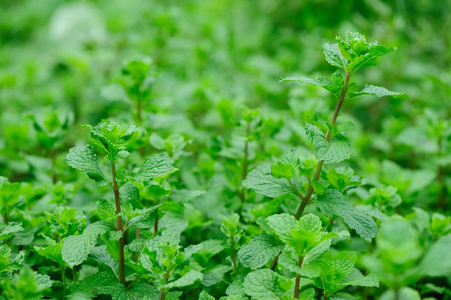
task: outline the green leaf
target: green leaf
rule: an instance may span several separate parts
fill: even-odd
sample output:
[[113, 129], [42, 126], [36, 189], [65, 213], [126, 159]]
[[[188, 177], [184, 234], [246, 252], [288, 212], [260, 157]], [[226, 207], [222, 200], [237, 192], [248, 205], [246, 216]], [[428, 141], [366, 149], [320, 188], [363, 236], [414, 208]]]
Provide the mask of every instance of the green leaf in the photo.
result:
[[168, 289], [176, 287], [184, 287], [189, 286], [194, 284], [198, 281], [202, 281], [204, 275], [200, 272], [195, 270], [190, 270], [184, 275], [178, 279], [163, 286], [163, 288], [168, 288]]
[[355, 58], [350, 62], [346, 69], [352, 73], [361, 68], [374, 67], [380, 62], [381, 56], [391, 53], [396, 49], [392, 47], [380, 46], [376, 44], [370, 44], [372, 45], [368, 48], [368, 52], [365, 54]]
[[320, 87], [326, 86], [332, 84], [332, 82], [330, 79], [326, 78], [314, 79], [306, 77], [288, 77], [280, 79], [280, 82], [296, 82], [314, 85]]
[[451, 295], [451, 290], [448, 288], [444, 287], [440, 287], [432, 283], [427, 283], [423, 285], [421, 289], [421, 293], [424, 294], [430, 292], [434, 292], [440, 294], [444, 294]]
[[215, 298], [207, 293], [206, 291], [202, 291], [199, 296], [199, 299], [197, 300], [215, 300]]
[[434, 277], [448, 276], [451, 272], [451, 235], [448, 235], [441, 238], [429, 249], [424, 257], [421, 262], [420, 267], [422, 273], [429, 276]]
[[92, 146], [87, 145], [85, 146], [75, 147], [70, 149], [66, 157], [67, 163], [72, 167], [82, 172], [88, 176], [88, 177], [97, 181], [104, 181], [108, 182], [105, 176], [100, 169], [97, 159], [97, 156]]
[[350, 272], [342, 282], [348, 286], [354, 286], [373, 287], [379, 287], [379, 282], [377, 278], [376, 278], [372, 275], [364, 276], [358, 269], [354, 268]]
[[91, 255], [101, 264], [108, 266], [113, 272], [117, 274], [119, 272], [118, 269], [119, 262], [117, 260], [113, 259], [111, 255], [108, 253], [106, 245], [103, 245], [96, 247], [92, 250]]
[[295, 176], [295, 171], [292, 165], [290, 164], [282, 164], [280, 161], [276, 163], [278, 164], [271, 165], [271, 175], [275, 178], [277, 179], [282, 178], [289, 180]]
[[130, 219], [128, 226], [130, 226], [136, 228], [145, 229], [152, 228], [154, 225], [156, 217], [157, 217], [159, 206], [155, 206], [150, 209], [149, 209], [140, 215]]
[[309, 264], [313, 262], [317, 259], [326, 251], [330, 248], [331, 244], [331, 241], [332, 240], [328, 239], [321, 242], [314, 247], [306, 254], [304, 258], [303, 263], [304, 266]]
[[271, 170], [270, 165], [260, 165], [255, 169], [248, 173], [247, 177], [243, 182], [243, 186], [250, 189], [254, 190], [256, 193], [264, 195], [268, 197], [275, 198], [295, 191], [291, 186], [286, 179], [280, 178], [279, 179], [275, 178], [271, 175]]
[[194, 199], [206, 193], [205, 191], [197, 190], [189, 190], [183, 189], [181, 190], [174, 190], [170, 197], [173, 201], [180, 202], [186, 202]]
[[[316, 291], [312, 288], [309, 288], [303, 291], [299, 294], [299, 299], [308, 300], [314, 300], [315, 292]], [[334, 299], [333, 297], [331, 300]]]
[[16, 279], [15, 288], [16, 286], [16, 292], [13, 299], [41, 299], [44, 294], [45, 290], [49, 289], [52, 285], [52, 281], [51, 281], [49, 276], [45, 275], [39, 274], [35, 272], [29, 267], [25, 265], [20, 271]]
[[71, 267], [78, 265], [85, 261], [87, 257], [95, 247], [98, 237], [103, 234], [112, 229], [112, 225], [103, 221], [99, 221], [90, 225], [84, 230], [83, 234], [76, 236], [70, 236], [65, 239], [62, 249], [62, 257], [65, 262]]
[[281, 240], [285, 243], [292, 241], [292, 236], [291, 231], [298, 225], [298, 221], [292, 215], [286, 214], [276, 214], [278, 215], [273, 215], [266, 218], [267, 223]]
[[[415, 290], [411, 288], [407, 287], [402, 287], [399, 291], [397, 296], [396, 296], [394, 291], [393, 290], [389, 290], [385, 292], [385, 293], [381, 295], [380, 300], [421, 300], [421, 297], [419, 293]], [[422, 298], [424, 299], [426, 300], [426, 298]]]
[[97, 211], [99, 218], [107, 222], [112, 222], [116, 217], [116, 211], [113, 205], [106, 200], [105, 199], [101, 199], [97, 201]]
[[346, 68], [346, 67], [349, 62], [341, 53], [337, 43], [332, 44], [330, 43], [325, 43], [323, 47], [324, 51], [324, 54], [327, 62], [333, 66], [335, 66], [341, 68]]
[[430, 228], [431, 232], [434, 236], [439, 236], [446, 232], [448, 228], [451, 223], [451, 216], [445, 217], [444, 215], [437, 213], [433, 213], [432, 216], [432, 220], [430, 224]]
[[284, 245], [278, 245], [274, 237], [269, 235], [262, 234], [260, 235], [254, 236], [248, 244], [241, 247], [241, 248], [238, 252], [238, 258], [241, 263], [246, 267], [253, 269], [257, 269], [265, 265], [268, 261], [272, 259], [283, 249]]
[[176, 213], [179, 214], [183, 213], [184, 209], [184, 205], [181, 203], [176, 202], [172, 201], [162, 201], [159, 206], [159, 210], [162, 211], [171, 211]]
[[222, 222], [221, 231], [228, 237], [235, 236], [240, 230], [239, 219], [239, 215], [235, 213], [236, 214], [232, 214], [229, 218], [225, 219], [222, 220]]
[[104, 271], [105, 272], [99, 272], [94, 275], [76, 283], [75, 285], [71, 286], [71, 292], [73, 293], [77, 292], [95, 296], [104, 294], [105, 295], [110, 295], [115, 294], [125, 289], [125, 287], [119, 282], [117, 278], [113, 273]]
[[317, 79], [313, 79], [306, 77], [289, 77], [281, 79], [280, 82], [296, 82], [314, 85], [318, 87], [322, 87], [337, 96], [338, 96], [343, 88], [344, 84], [344, 80], [340, 72], [337, 71], [332, 74], [331, 78], [321, 77]]
[[8, 267], [10, 254], [11, 254], [11, 249], [6, 245], [1, 245], [0, 248], [0, 273]]
[[0, 240], [7, 239], [9, 239], [10, 238], [12, 233], [20, 232], [24, 230], [24, 228], [20, 225], [13, 225], [9, 224], [1, 233], [0, 231]]
[[3, 182], [0, 187], [0, 209], [3, 210], [7, 207], [11, 206], [17, 202], [19, 197], [21, 193], [21, 185], [19, 182], [11, 183], [7, 182]]
[[368, 43], [363, 35], [356, 32], [348, 32], [344, 39], [337, 37], [339, 51], [344, 57], [350, 61], [346, 67], [346, 71], [353, 73], [360, 68], [371, 67], [376, 66], [380, 62], [381, 56], [394, 52], [395, 48], [383, 46], [378, 45], [377, 42]]
[[322, 160], [326, 163], [337, 163], [350, 158], [352, 153], [352, 149], [349, 141], [346, 137], [341, 134], [335, 135], [328, 143], [324, 135], [316, 126], [306, 123], [305, 128], [306, 134], [309, 141], [314, 147], [314, 151], [319, 160]]
[[315, 202], [317, 206], [326, 216], [331, 217], [335, 216], [343, 218], [343, 221], [351, 228], [355, 230], [364, 239], [369, 242], [373, 238], [374, 238], [377, 232], [377, 226], [371, 217], [365, 214], [359, 210], [353, 207], [339, 191], [334, 189], [328, 189], [325, 193], [317, 198]]
[[56, 243], [51, 245], [44, 248], [45, 247], [41, 247], [35, 246], [34, 248], [38, 253], [38, 254], [58, 263], [61, 266], [65, 265], [64, 264], [62, 256], [62, 244], [58, 243]]
[[284, 294], [292, 285], [292, 281], [268, 269], [261, 269], [254, 272], [249, 273], [245, 278], [243, 285], [245, 290], [247, 294], [253, 297], [253, 299], [259, 300], [282, 299]]
[[379, 97], [383, 97], [388, 96], [394, 98], [401, 98], [408, 97], [408, 95], [404, 93], [402, 93], [390, 91], [386, 88], [372, 85], [365, 85], [364, 89], [361, 90], [350, 95], [349, 98], [354, 98], [365, 95], [373, 95]]
[[177, 169], [173, 168], [173, 160], [165, 154], [156, 154], [158, 155], [153, 155], [146, 158], [143, 165], [135, 175], [134, 175], [133, 179], [138, 182], [145, 181], [163, 176], [164, 176]]
[[319, 195], [323, 195], [329, 185], [329, 182], [323, 180], [319, 180], [319, 181], [313, 178], [313, 180], [311, 180], [311, 184], [314, 191], [317, 196]]
[[225, 274], [229, 272], [232, 268], [231, 266], [219, 264], [204, 273], [204, 277], [202, 283], [203, 286], [210, 287], [215, 285], [224, 280], [224, 278]]
[[286, 244], [294, 250], [297, 256], [304, 256], [321, 241], [322, 235], [321, 231], [322, 227], [321, 221], [317, 215], [311, 214], [307, 214], [299, 219], [298, 224], [291, 232], [292, 239], [287, 241]]
[[139, 83], [143, 81], [148, 74], [152, 66], [152, 60], [149, 56], [139, 55], [128, 60], [122, 68], [121, 73], [124, 75], [130, 76], [133, 80], [134, 82]]
[[79, 236], [70, 236], [65, 240], [64, 245], [62, 249], [62, 256], [64, 261], [71, 267], [78, 265], [85, 261], [92, 250], [95, 246], [96, 242], [94, 239], [81, 235]]
[[102, 120], [103, 122], [102, 127], [92, 128], [92, 126], [86, 125], [85, 127], [90, 129], [90, 136], [95, 143], [101, 146], [115, 159], [117, 154], [123, 157], [120, 152], [124, 150], [125, 146], [127, 146], [133, 139], [137, 130], [136, 126], [131, 126], [126, 130], [121, 129], [118, 123], [107, 120]]
[[321, 233], [322, 226], [321, 221], [319, 217], [313, 214], [306, 214], [299, 219], [299, 228], [303, 229], [303, 230], [311, 232], [317, 235]]
[[339, 252], [332, 249], [322, 255], [320, 263], [321, 267], [321, 273], [320, 278], [315, 279], [315, 284], [320, 288], [324, 289], [328, 294], [332, 294], [346, 287], [347, 286], [346, 279], [353, 269], [357, 258], [356, 252], [352, 251], [343, 251]]
[[398, 216], [394, 216], [389, 219], [384, 220], [378, 233], [376, 239], [376, 243], [379, 254], [379, 259], [384, 263], [385, 267], [384, 273], [402, 273], [408, 271], [413, 266], [418, 264], [418, 259], [422, 254], [422, 250], [419, 244], [418, 237], [418, 232], [410, 222]]

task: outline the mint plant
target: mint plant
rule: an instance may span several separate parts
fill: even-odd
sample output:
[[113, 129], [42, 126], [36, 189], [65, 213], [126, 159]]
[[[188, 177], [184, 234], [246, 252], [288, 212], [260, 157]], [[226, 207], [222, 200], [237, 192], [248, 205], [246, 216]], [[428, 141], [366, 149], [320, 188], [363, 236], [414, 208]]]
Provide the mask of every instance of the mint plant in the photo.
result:
[[8, 225], [9, 215], [14, 207], [14, 205], [17, 201], [21, 193], [21, 187], [20, 183], [9, 183], [7, 178], [3, 177], [0, 177], [1, 182], [0, 190], [3, 222]]
[[239, 241], [241, 237], [241, 229], [238, 223], [239, 219], [239, 214], [235, 214], [226, 219], [222, 221], [221, 231], [228, 237], [227, 243], [230, 249], [233, 268], [233, 273], [237, 273], [238, 269], [237, 250], [237, 246]]
[[[344, 102], [366, 95], [373, 95], [379, 97], [405, 97], [405, 94], [390, 91], [382, 87], [367, 85], [359, 91], [358, 85], [351, 80], [351, 76], [359, 69], [377, 66], [382, 56], [395, 51], [392, 47], [381, 46], [376, 42], [370, 43], [366, 42], [365, 37], [357, 33], [348, 33], [345, 38], [337, 37], [337, 44], [324, 44], [324, 53], [327, 61], [333, 66], [343, 69], [344, 75], [339, 71], [334, 72], [331, 77], [323, 77], [316, 79], [304, 77], [287, 77], [280, 82], [294, 82], [305, 83], [321, 87], [332, 93], [337, 100], [337, 104], [330, 122], [323, 117], [317, 117], [309, 123], [305, 123], [305, 132], [307, 140], [313, 147], [313, 151], [318, 161], [315, 169], [304, 168], [304, 162], [299, 159], [299, 155], [294, 151], [280, 159], [276, 164], [268, 165], [262, 165], [249, 173], [243, 183], [245, 187], [252, 189], [256, 192], [272, 198], [293, 194], [297, 196], [301, 202], [295, 214], [295, 219], [299, 221], [308, 203], [314, 202], [321, 213], [330, 218], [339, 217], [352, 229], [368, 242], [376, 236], [377, 226], [372, 217], [351, 205], [348, 201], [344, 192], [348, 186], [356, 183], [350, 178], [344, 181], [332, 180], [339, 178], [337, 172], [333, 173], [333, 165], [349, 159], [352, 153], [351, 143], [346, 136], [346, 131], [353, 125], [348, 123], [336, 123]], [[300, 269], [309, 248], [295, 249], [298, 265]], [[318, 287], [324, 289], [324, 299], [336, 292], [340, 288], [330, 287], [323, 281]], [[294, 290], [294, 297], [299, 298], [300, 276], [297, 275]], [[326, 174], [323, 170], [323, 166], [330, 166]], [[349, 273], [343, 273], [340, 278], [345, 278]], [[282, 240], [287, 247], [289, 240]], [[274, 260], [273, 269], [277, 261], [277, 255]], [[331, 229], [334, 223], [332, 218], [330, 224]], [[351, 269], [354, 263], [350, 261]], [[289, 230], [286, 236], [291, 235]]]
[[57, 112], [46, 112], [45, 116], [32, 117], [33, 121], [33, 126], [36, 132], [36, 137], [39, 144], [44, 150], [46, 155], [50, 158], [51, 166], [51, 174], [52, 182], [55, 183], [57, 182], [56, 161], [57, 156], [63, 145], [62, 141], [71, 123], [71, 119], [68, 115], [64, 115]]
[[[106, 153], [105, 159], [109, 161], [111, 172], [109, 179], [101, 169], [93, 146], [89, 145], [72, 148], [67, 155], [68, 164], [82, 172], [92, 179], [100, 183], [109, 185], [114, 195], [114, 206], [107, 200], [98, 200], [97, 209], [99, 216], [102, 220], [87, 227], [81, 236], [71, 236], [65, 242], [63, 250], [63, 257], [72, 267], [81, 263], [94, 248], [97, 237], [104, 234], [108, 231], [110, 235], [109, 245], [117, 244], [117, 253], [113, 253], [119, 262], [119, 271], [118, 278], [121, 284], [126, 285], [124, 238], [127, 226], [138, 228], [146, 226], [156, 218], [156, 207], [139, 213], [135, 212], [132, 205], [128, 202], [126, 198], [121, 200], [120, 189], [131, 181], [140, 182], [163, 176], [175, 170], [172, 166], [173, 161], [165, 155], [157, 155], [149, 156], [138, 171], [130, 174], [125, 169], [117, 169], [120, 160], [125, 158], [130, 154], [125, 148], [132, 142], [136, 127], [132, 126], [125, 130], [121, 129], [117, 123], [106, 121], [98, 128], [87, 126], [90, 131], [90, 136], [93, 142]], [[115, 233], [110, 230], [114, 219], [116, 219]], [[124, 225], [123, 218], [125, 214], [127, 221]], [[76, 249], [82, 245], [83, 249]], [[87, 231], [90, 227], [93, 230]]]
[[[155, 300], [269, 300], [376, 300], [451, 300], [451, 218], [449, 211], [451, 149], [450, 96], [448, 37], [444, 33], [447, 10], [438, 1], [423, 1], [407, 10], [394, 1], [347, 3], [285, 1], [283, 6], [267, 1], [178, 1], [126, 3], [122, 1], [21, 1], [5, 1], [0, 12], [0, 103], [0, 300], [70, 299]], [[394, 48], [367, 41], [361, 34], [349, 33], [317, 51], [323, 36], [347, 27], [365, 28], [372, 36], [403, 49], [392, 54]], [[413, 99], [387, 89], [410, 92]], [[280, 74], [306, 77], [291, 77], [275, 80]]]
[[144, 56], [138, 56], [134, 58], [126, 61], [121, 71], [123, 77], [118, 80], [120, 85], [123, 87], [128, 97], [135, 105], [136, 109], [134, 114], [137, 124], [142, 124], [143, 120], [143, 109], [149, 102], [152, 91], [152, 86], [155, 79], [155, 75], [152, 71], [152, 61], [150, 57]]

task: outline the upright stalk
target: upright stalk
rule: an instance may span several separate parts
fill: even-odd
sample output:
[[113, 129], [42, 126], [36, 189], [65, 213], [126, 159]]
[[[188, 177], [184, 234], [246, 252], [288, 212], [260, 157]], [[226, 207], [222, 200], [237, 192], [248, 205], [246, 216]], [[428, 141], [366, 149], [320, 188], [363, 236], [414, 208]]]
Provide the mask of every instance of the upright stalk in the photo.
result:
[[[447, 191], [446, 186], [444, 180], [445, 171], [445, 167], [441, 164], [438, 169], [438, 173], [437, 178], [438, 181], [441, 186], [439, 196], [438, 204], [439, 208], [445, 210], [446, 208], [446, 193]], [[439, 150], [439, 154], [440, 158], [444, 154], [443, 147], [443, 140], [441, 137], [438, 142]]]
[[55, 184], [57, 182], [56, 169], [55, 171], [56, 165], [56, 154], [54, 149], [53, 148], [50, 152], [51, 166], [51, 175], [53, 184]]
[[[350, 77], [350, 73], [347, 72], [343, 88], [332, 118], [330, 124], [332, 126], [334, 126], [346, 96], [346, 93], [349, 82]], [[299, 220], [305, 208], [307, 203], [309, 202], [313, 192], [313, 187], [311, 181], [310, 181], [308, 189], [306, 194], [297, 212], [295, 217]], [[314, 179], [317, 180], [319, 179], [324, 161], [319, 161], [314, 175]], [[331, 132], [329, 129], [326, 134], [326, 141], [329, 142], [331, 138]]]
[[155, 219], [154, 228], [154, 233], [157, 234], [158, 230], [158, 224], [159, 220], [158, 218], [158, 214], [157, 214]]
[[[245, 180], [246, 177], [248, 172], [248, 163], [249, 149], [248, 151], [249, 145], [250, 124], [250, 122], [247, 123], [246, 132], [246, 138], [244, 147], [243, 164], [241, 179]], [[241, 201], [240, 207], [239, 208], [238, 213], [241, 217], [243, 207], [246, 200], [246, 190], [247, 189], [243, 188], [238, 193], [240, 197]]]
[[234, 273], [237, 273], [237, 263], [236, 254], [234, 238], [231, 234], [230, 238], [231, 240], [231, 247], [232, 257], [233, 269]]
[[248, 149], [250, 129], [250, 122], [247, 123], [246, 132], [246, 137], [244, 149], [243, 168], [242, 173], [242, 177], [243, 181], [245, 179], [247, 175], [248, 163]]
[[[301, 275], [298, 274], [296, 277], [295, 284], [294, 297], [295, 299], [299, 298], [300, 281]], [[303, 257], [301, 256], [299, 256], [298, 267], [301, 268], [302, 266]]]
[[75, 283], [77, 280], [77, 275], [75, 267], [75, 265], [72, 269], [73, 282]]
[[[302, 200], [300, 205], [295, 216], [297, 220], [299, 220], [306, 206], [310, 201], [310, 199], [313, 193], [313, 186], [310, 180], [306, 195], [302, 196], [295, 186], [294, 186], [290, 180], [290, 184], [296, 192], [297, 196]], [[334, 126], [346, 96], [346, 93], [349, 82], [350, 77], [350, 73], [347, 71], [344, 84], [339, 100], [337, 104], [332, 118], [330, 124]], [[319, 161], [314, 175], [314, 179], [317, 180], [319, 179], [322, 168], [324, 161]], [[277, 264], [278, 258], [278, 254], [274, 259], [271, 265], [271, 270], [275, 270]], [[331, 132], [329, 129], [326, 134], [326, 140], [329, 142], [331, 138]]]
[[274, 271], [276, 269], [278, 261], [279, 256], [281, 253], [280, 251], [279, 254], [276, 255], [272, 262], [270, 266], [270, 270]]
[[138, 125], [141, 125], [142, 121], [142, 104], [140, 100], [138, 99], [136, 100], [137, 104], [137, 117]]
[[[164, 278], [167, 285], [169, 277], [170, 273], [170, 269], [168, 267], [165, 275], [165, 278]], [[165, 298], [165, 292], [166, 292], [164, 288], [162, 288], [160, 296], [160, 300], [164, 300]]]
[[[8, 226], [8, 213], [6, 212], [4, 212], [3, 216], [3, 220], [6, 226], [7, 224]], [[9, 242], [8, 239], [5, 239], [5, 244], [9, 246]]]
[[65, 296], [67, 292], [66, 291], [66, 282], [65, 271], [65, 267], [61, 265], [60, 265], [62, 276], [63, 293], [64, 297]]
[[[137, 107], [137, 119], [138, 125], [141, 125], [142, 123], [142, 104], [140, 100], [138, 99], [136, 99]], [[143, 158], [145, 155], [145, 148], [143, 144], [139, 149], [140, 156]], [[136, 239], [140, 238], [140, 230], [138, 227], [135, 232], [135, 237]], [[137, 252], [135, 252], [134, 257], [134, 261], [137, 262], [139, 257], [139, 253]]]
[[[139, 99], [140, 97], [139, 96], [136, 100], [136, 102], [137, 108], [136, 106], [137, 111], [136, 114], [138, 125], [142, 125], [142, 103], [140, 99]], [[143, 158], [145, 155], [146, 150], [144, 145], [142, 145], [139, 149], [140, 156]]]
[[[119, 277], [121, 284], [125, 285], [125, 273], [124, 250], [124, 240], [123, 236], [119, 239], [118, 243], [119, 245], [118, 253], [119, 251]], [[112, 170], [113, 182], [113, 187], [115, 199], [116, 209], [116, 213], [119, 215], [121, 212], [119, 190], [116, 178], [116, 170], [114, 161], [111, 159]], [[124, 234], [123, 230], [122, 217], [123, 216], [118, 216], [117, 219], [117, 231], [122, 231], [122, 234]]]

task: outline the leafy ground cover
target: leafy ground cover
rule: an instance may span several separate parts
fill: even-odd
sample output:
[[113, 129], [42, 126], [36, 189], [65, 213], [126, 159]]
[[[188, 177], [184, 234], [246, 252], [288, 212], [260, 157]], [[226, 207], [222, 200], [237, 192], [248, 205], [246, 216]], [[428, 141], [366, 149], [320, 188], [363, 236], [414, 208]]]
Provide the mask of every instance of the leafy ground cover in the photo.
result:
[[169, 299], [259, 299], [386, 300], [451, 299], [451, 173], [450, 77], [447, 69], [451, 59], [447, 46], [448, 3], [391, 1], [350, 2], [248, 1], [109, 1], [7, 0], [0, 4], [0, 97], [2, 108], [0, 117], [0, 299]]

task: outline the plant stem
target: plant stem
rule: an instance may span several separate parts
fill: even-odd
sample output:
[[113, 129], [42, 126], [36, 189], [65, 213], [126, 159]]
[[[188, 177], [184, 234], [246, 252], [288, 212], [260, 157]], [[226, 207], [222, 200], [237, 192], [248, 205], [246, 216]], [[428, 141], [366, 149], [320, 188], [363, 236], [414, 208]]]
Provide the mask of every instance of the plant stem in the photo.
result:
[[59, 266], [61, 267], [62, 279], [63, 291], [63, 295], [66, 295], [66, 282], [65, 271], [65, 267], [63, 266]]
[[231, 242], [231, 247], [232, 257], [233, 269], [234, 273], [237, 273], [237, 264], [236, 255], [235, 244], [233, 236], [232, 235], [230, 236]]
[[158, 212], [155, 219], [154, 228], [154, 233], [157, 234], [158, 230], [158, 223], [159, 221], [158, 216]]
[[138, 99], [136, 100], [137, 104], [137, 119], [138, 125], [141, 125], [142, 121], [142, 104], [140, 100]]
[[[250, 122], [247, 123], [246, 132], [246, 138], [244, 147], [243, 164], [242, 173], [241, 177], [242, 181], [246, 178], [248, 171], [248, 163], [249, 149], [248, 151], [249, 145], [250, 124]], [[239, 206], [238, 213], [242, 217], [242, 211], [244, 204], [246, 200], [246, 189], [242, 188], [238, 193], [240, 197], [241, 201], [240, 208]]]
[[438, 172], [438, 182], [439, 182], [441, 186], [440, 191], [438, 204], [439, 208], [444, 209], [446, 209], [446, 186], [444, 183], [444, 174], [445, 174], [443, 166], [440, 166]]
[[323, 300], [327, 300], [328, 299], [328, 295], [329, 294], [325, 293], [323, 299]]
[[[438, 206], [441, 209], [445, 210], [446, 208], [446, 193], [447, 191], [446, 186], [444, 180], [444, 175], [446, 174], [444, 165], [440, 165], [438, 169], [438, 173], [437, 178], [438, 181], [441, 186], [439, 195]], [[441, 137], [438, 142], [439, 150], [439, 157], [441, 157], [444, 155], [443, 146], [443, 140]]]
[[331, 232], [333, 231], [334, 221], [334, 217], [330, 217], [329, 220], [329, 231]]
[[127, 290], [130, 289], [131, 286], [141, 278], [139, 277], [135, 278], [130, 284], [128, 284], [126, 288]]
[[271, 264], [270, 269], [270, 270], [274, 271], [277, 265], [279, 256], [281, 253], [280, 251], [279, 254], [276, 255]]
[[50, 152], [51, 166], [51, 175], [53, 184], [55, 184], [57, 181], [56, 170], [55, 172], [56, 164], [56, 154], [54, 149], [53, 148]]
[[394, 300], [399, 300], [400, 298], [400, 286], [398, 277], [395, 277], [395, 283], [393, 288], [394, 290]]
[[[137, 262], [139, 257], [139, 252], [135, 252], [134, 255], [134, 261]], [[136, 239], [140, 238], [140, 230], [138, 227], [136, 230]]]
[[[7, 212], [4, 212], [3, 216], [3, 220], [6, 226], [7, 224], [8, 226], [8, 216]], [[9, 246], [9, 242], [8, 239], [5, 239], [5, 243], [8, 247]]]
[[243, 181], [245, 179], [247, 175], [248, 163], [248, 146], [249, 142], [250, 126], [250, 122], [247, 123], [246, 132], [246, 139], [244, 147], [244, 153], [243, 164], [242, 177]]
[[[121, 237], [118, 242], [119, 246], [118, 253], [119, 251], [119, 277], [121, 284], [125, 285], [126, 284], [125, 279], [125, 270], [124, 247], [124, 239], [125, 238]], [[116, 211], [117, 214], [120, 214], [121, 212], [120, 200], [118, 184], [116, 178], [116, 173], [115, 164], [113, 160], [111, 160], [112, 168], [113, 184], [113, 188], [115, 197]], [[122, 216], [118, 216], [117, 219], [117, 231], [123, 231]]]
[[[346, 96], [346, 93], [349, 82], [350, 76], [350, 72], [346, 72], [346, 77], [342, 91], [339, 100], [337, 104], [332, 118], [330, 124], [332, 126], [334, 126]], [[308, 189], [306, 195], [303, 200], [296, 214], [296, 219], [299, 219], [301, 217], [306, 205], [310, 200], [313, 193], [313, 187], [310, 180]], [[317, 180], [319, 179], [324, 161], [319, 161], [314, 175], [314, 179]], [[325, 137], [327, 142], [330, 142], [331, 136], [331, 132], [332, 131], [328, 130]]]
[[[170, 272], [170, 270], [168, 267], [165, 275], [165, 278], [164, 278], [167, 285], [168, 281]], [[164, 300], [165, 298], [165, 290], [166, 289], [162, 288], [160, 298], [160, 300]]]
[[[294, 298], [299, 298], [299, 291], [300, 281], [301, 275], [298, 274], [296, 277], [295, 286], [294, 294]], [[303, 257], [301, 256], [299, 256], [298, 267], [301, 268], [302, 266]]]
[[74, 282], [78, 281], [77, 280], [77, 274], [75, 269], [75, 265], [72, 269], [73, 281]]
[[425, 279], [425, 276], [423, 275], [420, 279], [417, 286], [417, 291], [420, 292], [421, 288], [424, 283]]

